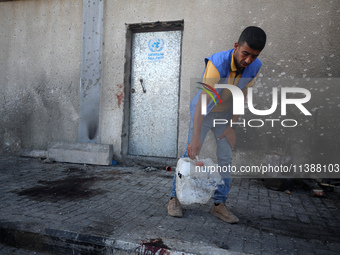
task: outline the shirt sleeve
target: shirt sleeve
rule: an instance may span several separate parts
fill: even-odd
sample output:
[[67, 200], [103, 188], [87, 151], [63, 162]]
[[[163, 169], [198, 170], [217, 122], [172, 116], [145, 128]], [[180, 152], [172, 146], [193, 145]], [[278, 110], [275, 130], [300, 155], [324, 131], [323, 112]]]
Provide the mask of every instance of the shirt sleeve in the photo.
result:
[[220, 75], [217, 69], [211, 61], [209, 60], [206, 67], [203, 77], [203, 81], [202, 82], [207, 84], [213, 87], [215, 87], [215, 84], [219, 84], [218, 83], [220, 79]]

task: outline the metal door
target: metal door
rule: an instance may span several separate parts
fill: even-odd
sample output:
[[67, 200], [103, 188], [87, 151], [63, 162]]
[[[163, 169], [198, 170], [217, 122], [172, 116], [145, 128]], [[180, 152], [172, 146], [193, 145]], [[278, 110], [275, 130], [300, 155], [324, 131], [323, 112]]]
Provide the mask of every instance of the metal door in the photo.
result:
[[166, 31], [162, 32], [157, 32], [137, 33], [133, 34], [132, 49], [131, 91], [130, 104], [129, 143], [128, 153], [131, 155], [136, 155], [160, 157], [177, 157], [178, 113], [179, 91], [180, 58], [181, 52], [181, 31]]

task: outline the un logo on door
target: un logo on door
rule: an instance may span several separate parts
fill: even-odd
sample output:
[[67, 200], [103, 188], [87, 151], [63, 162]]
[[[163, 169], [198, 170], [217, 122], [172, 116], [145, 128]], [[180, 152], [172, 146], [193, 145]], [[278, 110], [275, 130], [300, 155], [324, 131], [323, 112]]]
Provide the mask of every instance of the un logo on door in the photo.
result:
[[148, 43], [149, 50], [152, 52], [158, 52], [162, 51], [162, 50], [164, 47], [164, 39], [162, 38], [152, 38], [154, 39], [150, 39]]

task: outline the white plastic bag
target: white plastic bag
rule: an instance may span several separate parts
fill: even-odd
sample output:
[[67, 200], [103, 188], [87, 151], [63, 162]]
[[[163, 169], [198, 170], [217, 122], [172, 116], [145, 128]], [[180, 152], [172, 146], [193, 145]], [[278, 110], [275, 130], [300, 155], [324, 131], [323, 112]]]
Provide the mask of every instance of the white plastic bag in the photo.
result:
[[[189, 158], [180, 158], [177, 163], [176, 172], [176, 194], [181, 204], [187, 205], [195, 203], [206, 204], [214, 193], [214, 192], [219, 184], [224, 184], [222, 179], [218, 172], [209, 171], [210, 169], [214, 169], [216, 166], [210, 158], [205, 159], [193, 160]], [[196, 166], [197, 162], [203, 162], [204, 166]]]

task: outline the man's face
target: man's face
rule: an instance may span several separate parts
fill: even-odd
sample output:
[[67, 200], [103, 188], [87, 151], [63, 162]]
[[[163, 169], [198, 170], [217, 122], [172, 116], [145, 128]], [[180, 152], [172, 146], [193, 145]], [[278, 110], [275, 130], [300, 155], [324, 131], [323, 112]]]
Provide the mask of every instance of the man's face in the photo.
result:
[[259, 55], [261, 51], [255, 50], [254, 50], [248, 46], [248, 45], [245, 41], [241, 46], [239, 43], [235, 43], [234, 48], [234, 59], [236, 63], [237, 69], [242, 69], [246, 67], [252, 63]]

